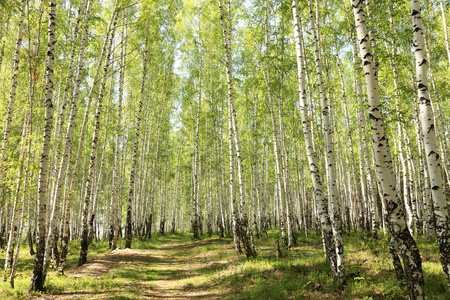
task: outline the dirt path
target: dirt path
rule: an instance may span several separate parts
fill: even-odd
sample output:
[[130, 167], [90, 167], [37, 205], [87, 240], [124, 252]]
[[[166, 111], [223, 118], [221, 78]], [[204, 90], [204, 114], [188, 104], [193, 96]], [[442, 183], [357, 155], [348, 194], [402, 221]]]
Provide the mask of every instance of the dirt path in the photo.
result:
[[[216, 299], [225, 296], [221, 290], [205, 286], [205, 278], [211, 278], [212, 274], [227, 267], [230, 262], [229, 255], [225, 260], [217, 256], [217, 246], [222, 251], [229, 252], [233, 249], [228, 239], [213, 239], [180, 244], [165, 244], [154, 249], [119, 249], [112, 252], [90, 260], [85, 265], [66, 272], [67, 276], [73, 277], [75, 281], [90, 278], [96, 282], [95, 287], [77, 292], [70, 288], [58, 294], [43, 295], [38, 299]], [[214, 244], [215, 249], [214, 253], [208, 251], [208, 246]], [[98, 285], [104, 288], [96, 291]]]

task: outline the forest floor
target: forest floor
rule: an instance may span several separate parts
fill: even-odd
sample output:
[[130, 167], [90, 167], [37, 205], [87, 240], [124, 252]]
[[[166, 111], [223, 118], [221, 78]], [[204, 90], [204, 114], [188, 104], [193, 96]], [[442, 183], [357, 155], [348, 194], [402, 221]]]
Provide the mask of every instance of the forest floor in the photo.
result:
[[[275, 248], [275, 240], [279, 238], [277, 231], [270, 231], [269, 236], [256, 240], [258, 257], [254, 259], [246, 259], [244, 255], [236, 256], [232, 238], [205, 237], [194, 241], [191, 234], [156, 234], [149, 240], [133, 240], [132, 249], [118, 249], [112, 252], [108, 250], [108, 243], [101, 241], [90, 245], [87, 263], [80, 267], [76, 266], [80, 246], [74, 241], [70, 248], [65, 276], [59, 276], [54, 272], [50, 272], [45, 284], [46, 292], [39, 294], [29, 294], [28, 290], [33, 262], [33, 257], [28, 254], [25, 244], [21, 252], [15, 289], [11, 289], [8, 283], [0, 283], [0, 298], [23, 299], [288, 299], [406, 299], [407, 292], [398, 286], [389, 256], [387, 238], [382, 235], [379, 241], [373, 241], [358, 233], [345, 237], [347, 285], [341, 290], [334, 284], [330, 269], [324, 258], [320, 237], [312, 230], [307, 237], [303, 234], [298, 237], [298, 246], [284, 252], [284, 258], [277, 258]], [[439, 257], [436, 243], [428, 243], [422, 238], [417, 238], [422, 257], [427, 299], [450, 299], [445, 287], [445, 277], [439, 263]], [[0, 268], [4, 257], [4, 250], [0, 255]], [[123, 247], [123, 239], [119, 245]]]

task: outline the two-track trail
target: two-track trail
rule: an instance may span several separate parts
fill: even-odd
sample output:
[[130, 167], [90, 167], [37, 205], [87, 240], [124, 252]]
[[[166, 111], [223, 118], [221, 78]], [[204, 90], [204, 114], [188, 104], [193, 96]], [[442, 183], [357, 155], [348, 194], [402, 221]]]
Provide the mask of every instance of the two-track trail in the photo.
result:
[[[56, 294], [41, 295], [38, 299], [214, 299], [228, 297], [223, 289], [214, 289], [213, 285], [207, 283], [219, 273], [225, 272], [231, 260], [228, 254], [233, 251], [232, 241], [228, 239], [210, 239], [186, 243], [180, 243], [175, 240], [156, 246], [151, 249], [119, 249], [89, 260], [83, 266], [67, 271], [66, 275], [73, 278], [74, 285]], [[209, 250], [214, 248], [214, 252]]]

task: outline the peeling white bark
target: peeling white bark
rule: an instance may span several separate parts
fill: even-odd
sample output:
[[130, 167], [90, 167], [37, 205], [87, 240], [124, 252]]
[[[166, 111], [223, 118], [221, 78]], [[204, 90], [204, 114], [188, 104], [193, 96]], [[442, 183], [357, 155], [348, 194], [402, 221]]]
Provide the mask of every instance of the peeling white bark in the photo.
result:
[[426, 160], [427, 165], [436, 222], [436, 232], [443, 270], [447, 277], [447, 285], [450, 293], [450, 230], [448, 204], [445, 196], [445, 192], [442, 178], [439, 151], [436, 142], [434, 116], [428, 88], [427, 69], [427, 61], [425, 57], [424, 28], [419, 0], [410, 0], [413, 30], [413, 41], [415, 57], [416, 73], [416, 79], [419, 101], [419, 116], [420, 120]]
[[378, 87], [378, 83], [376, 73], [377, 69], [376, 64], [371, 52], [369, 37], [365, 21], [365, 15], [363, 5], [363, 0], [351, 0], [360, 50], [360, 54], [366, 80], [369, 108], [369, 117], [372, 129], [373, 148], [377, 174], [386, 204], [392, 227], [392, 232], [399, 245], [399, 251], [404, 263], [406, 272], [409, 291], [409, 295], [411, 299], [424, 299], [423, 277], [420, 254], [418, 249], [406, 225], [404, 218], [404, 214], [398, 194], [395, 187], [395, 181], [390, 160], [390, 154], [388, 142], [385, 132]]

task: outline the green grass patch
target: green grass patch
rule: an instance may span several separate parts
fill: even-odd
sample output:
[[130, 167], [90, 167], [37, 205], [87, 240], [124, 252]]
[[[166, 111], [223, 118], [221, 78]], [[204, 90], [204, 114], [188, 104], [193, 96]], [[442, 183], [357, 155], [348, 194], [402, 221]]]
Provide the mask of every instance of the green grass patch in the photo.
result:
[[[280, 238], [278, 230], [272, 230], [267, 237], [255, 240], [258, 254], [255, 259], [246, 259], [244, 255], [236, 255], [232, 239], [215, 236], [209, 237], [203, 236], [199, 239], [194, 240], [191, 233], [167, 234], [153, 234], [150, 240], [134, 239], [132, 245], [134, 252], [114, 264], [106, 271], [99, 276], [89, 277], [58, 276], [53, 270], [48, 275], [45, 286], [45, 293], [57, 295], [73, 295], [80, 298], [107, 299], [137, 299], [142, 296], [151, 298], [186, 295], [216, 299], [407, 299], [407, 292], [398, 286], [388, 250], [388, 240], [381, 232], [379, 241], [374, 241], [359, 233], [344, 237], [347, 286], [340, 290], [333, 281], [331, 270], [324, 256], [321, 237], [310, 231], [307, 237], [303, 235], [298, 235], [298, 245], [289, 250], [284, 249], [284, 258], [278, 258], [275, 249], [275, 240]], [[422, 255], [427, 299], [449, 299], [444, 275], [440, 264], [437, 245], [428, 243], [425, 238], [419, 237], [416, 240]], [[22, 245], [14, 290], [5, 282], [0, 282], [0, 293], [4, 299], [27, 299], [33, 296], [28, 292], [33, 264], [33, 257], [28, 254], [26, 245]], [[88, 262], [102, 260], [103, 255], [110, 253], [107, 241], [100, 241], [89, 246]], [[79, 251], [79, 241], [71, 241], [67, 264], [68, 274], [77, 266]], [[4, 251], [0, 255], [0, 267], [3, 267]], [[119, 248], [124, 248], [124, 240], [119, 240]]]

